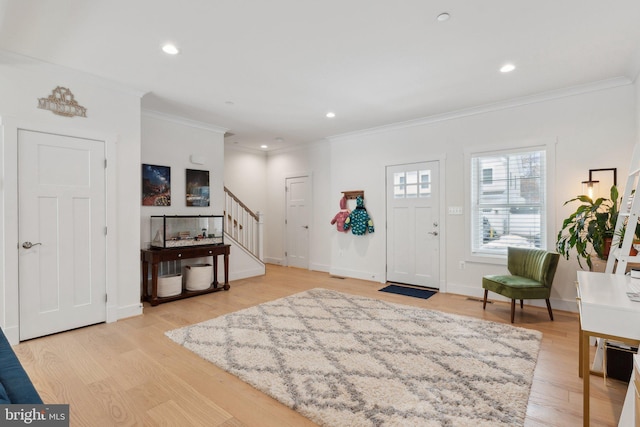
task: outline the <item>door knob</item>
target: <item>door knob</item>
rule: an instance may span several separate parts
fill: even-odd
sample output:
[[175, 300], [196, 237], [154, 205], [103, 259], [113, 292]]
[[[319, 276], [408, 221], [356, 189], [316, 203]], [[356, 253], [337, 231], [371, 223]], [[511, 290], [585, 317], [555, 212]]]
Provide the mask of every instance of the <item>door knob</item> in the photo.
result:
[[306, 226], [302, 226], [303, 228], [308, 229], [309, 227], [307, 224]]
[[430, 234], [434, 236], [437, 236], [438, 234], [438, 232], [436, 231], [432, 231], [434, 232], [428, 232], [428, 234]]
[[32, 243], [28, 241], [27, 241], [22, 244], [22, 246], [23, 248], [28, 249], [32, 248], [32, 247], [37, 245], [41, 245], [41, 243]]

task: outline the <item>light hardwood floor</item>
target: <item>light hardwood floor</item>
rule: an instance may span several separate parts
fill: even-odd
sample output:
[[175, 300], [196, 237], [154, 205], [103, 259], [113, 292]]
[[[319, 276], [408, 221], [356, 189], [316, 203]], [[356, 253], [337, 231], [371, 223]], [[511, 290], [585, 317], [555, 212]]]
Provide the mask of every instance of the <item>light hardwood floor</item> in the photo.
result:
[[[493, 303], [483, 311], [481, 302], [460, 295], [438, 294], [426, 300], [379, 292], [381, 284], [362, 280], [334, 278], [325, 273], [268, 265], [266, 276], [231, 282], [231, 290], [144, 308], [144, 315], [108, 324], [101, 324], [20, 343], [14, 349], [46, 403], [70, 403], [71, 426], [159, 425], [178, 426], [311, 426], [316, 425], [297, 413], [174, 343], [164, 336], [165, 331], [202, 321], [227, 313], [309, 289], [319, 287], [499, 322], [509, 323], [510, 308], [508, 303]], [[515, 325], [543, 331], [543, 339], [534, 377], [525, 426], [582, 426], [582, 383], [578, 376], [578, 317], [573, 313], [554, 311], [555, 322], [550, 322], [545, 308], [525, 306], [524, 310], [517, 308]], [[591, 376], [591, 425], [613, 426], [617, 424], [627, 386], [622, 382]]]

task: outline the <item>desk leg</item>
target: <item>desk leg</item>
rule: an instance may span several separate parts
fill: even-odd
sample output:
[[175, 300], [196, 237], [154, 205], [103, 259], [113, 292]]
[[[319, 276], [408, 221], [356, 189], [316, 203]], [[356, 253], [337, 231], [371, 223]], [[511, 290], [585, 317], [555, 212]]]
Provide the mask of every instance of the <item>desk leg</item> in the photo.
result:
[[225, 252], [224, 257], [224, 290], [229, 290], [230, 286], [228, 282], [229, 259], [229, 254]]
[[578, 326], [579, 330], [579, 370], [578, 375], [579, 373], [579, 378], [583, 378], [583, 332], [580, 324], [580, 322]]
[[590, 410], [589, 406], [590, 396], [590, 375], [589, 352], [589, 334], [582, 330], [580, 336], [581, 340], [580, 353], [581, 351], [580, 359], [582, 371], [583, 385], [583, 426], [588, 427], [589, 425]]

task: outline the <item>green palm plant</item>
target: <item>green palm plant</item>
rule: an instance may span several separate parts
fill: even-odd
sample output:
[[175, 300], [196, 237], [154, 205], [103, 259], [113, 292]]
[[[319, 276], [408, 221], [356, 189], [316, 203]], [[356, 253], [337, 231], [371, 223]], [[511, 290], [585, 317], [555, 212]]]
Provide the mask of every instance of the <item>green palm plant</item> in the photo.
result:
[[557, 236], [556, 250], [565, 258], [569, 259], [571, 251], [575, 249], [578, 262], [581, 268], [584, 268], [581, 262], [584, 258], [590, 270], [593, 266], [591, 257], [594, 252], [598, 258], [606, 259], [608, 252], [608, 248], [612, 241], [619, 210], [619, 194], [615, 185], [610, 188], [610, 198], [599, 198], [595, 200], [586, 195], [580, 195], [565, 202], [564, 206], [577, 200], [583, 203], [563, 222], [562, 227]]

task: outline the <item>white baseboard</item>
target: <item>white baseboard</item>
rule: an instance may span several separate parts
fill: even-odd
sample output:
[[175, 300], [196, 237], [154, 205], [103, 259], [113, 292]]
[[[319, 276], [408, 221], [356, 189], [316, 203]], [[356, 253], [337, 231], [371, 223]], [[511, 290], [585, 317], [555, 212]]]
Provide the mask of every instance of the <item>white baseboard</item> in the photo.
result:
[[238, 271], [237, 270], [230, 274], [231, 277], [229, 279], [230, 281], [234, 280], [238, 280], [246, 278], [260, 276], [265, 274], [266, 272], [264, 267], [257, 267]]
[[329, 272], [332, 275], [342, 277], [346, 277], [353, 278], [370, 281], [381, 283], [385, 283], [385, 278], [383, 274], [373, 273], [347, 269], [330, 269]]
[[118, 307], [118, 320], [130, 317], [138, 316], [143, 314], [143, 305], [140, 303], [122, 307]]
[[6, 337], [9, 343], [13, 346], [13, 345], [17, 345], [19, 342], [19, 330], [18, 326], [14, 326], [12, 327], [4, 327], [2, 330]]
[[329, 273], [330, 271], [330, 267], [329, 265], [319, 264], [310, 264], [309, 269], [309, 270], [316, 271], [324, 272]]
[[273, 264], [278, 265], [284, 265], [283, 263], [283, 259], [281, 258], [277, 258], [265, 257], [264, 260], [265, 263]]

